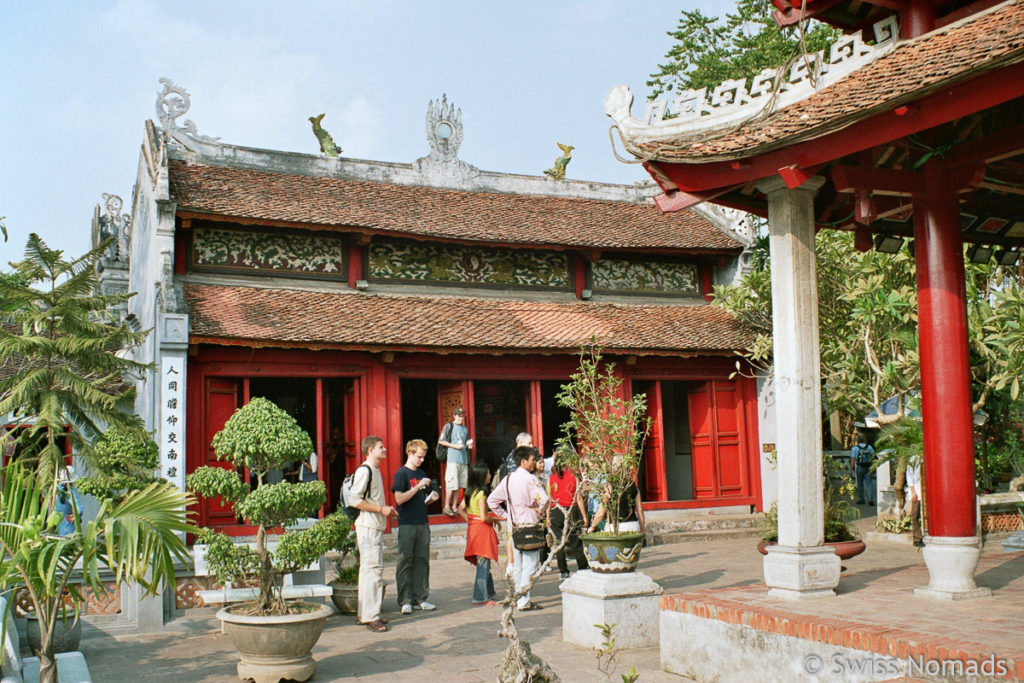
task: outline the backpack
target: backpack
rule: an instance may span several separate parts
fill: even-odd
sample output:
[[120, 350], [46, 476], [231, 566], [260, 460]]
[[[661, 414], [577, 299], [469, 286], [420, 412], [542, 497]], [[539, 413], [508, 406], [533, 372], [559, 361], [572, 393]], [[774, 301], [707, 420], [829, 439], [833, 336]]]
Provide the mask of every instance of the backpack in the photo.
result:
[[442, 431], [439, 437], [439, 442], [436, 447], [436, 457], [439, 462], [443, 463], [447, 461], [447, 455], [448, 447], [440, 444], [440, 441], [450, 442], [453, 424], [450, 421], [443, 426]]
[[[353, 523], [361, 510], [351, 505], [351, 500], [353, 496], [352, 486], [353, 488], [355, 474], [359, 468], [366, 467], [369, 471], [369, 466], [364, 464], [357, 467], [356, 471], [345, 477], [342, 484], [341, 493], [343, 509], [344, 513]], [[364, 499], [367, 494], [372, 480], [372, 472], [371, 470], [363, 495]]]
[[856, 447], [858, 451], [856, 455], [856, 461], [858, 466], [869, 466], [872, 461], [874, 453], [873, 447], [869, 445], [865, 445], [862, 449], [859, 445]]

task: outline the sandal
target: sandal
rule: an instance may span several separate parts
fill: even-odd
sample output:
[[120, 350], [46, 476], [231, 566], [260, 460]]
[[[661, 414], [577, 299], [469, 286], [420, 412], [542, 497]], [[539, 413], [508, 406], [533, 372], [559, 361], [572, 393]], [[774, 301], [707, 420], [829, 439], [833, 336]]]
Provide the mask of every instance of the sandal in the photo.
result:
[[490, 606], [492, 606], [496, 604], [496, 603], [493, 599], [485, 602], [474, 602], [473, 605], [477, 607]]
[[535, 603], [531, 601], [525, 606], [518, 609], [521, 611], [531, 611], [542, 610], [543, 606], [539, 604]]
[[367, 628], [372, 631], [377, 632], [385, 632], [388, 630], [385, 624], [382, 620], [378, 618], [366, 624]]

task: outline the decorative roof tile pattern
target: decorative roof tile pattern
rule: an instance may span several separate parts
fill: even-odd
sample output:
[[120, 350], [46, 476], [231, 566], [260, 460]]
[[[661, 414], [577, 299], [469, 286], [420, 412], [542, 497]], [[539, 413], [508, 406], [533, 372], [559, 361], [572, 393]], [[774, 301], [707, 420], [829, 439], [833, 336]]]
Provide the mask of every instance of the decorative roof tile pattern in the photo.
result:
[[376, 182], [298, 175], [207, 165], [190, 165], [182, 161], [169, 161], [170, 195], [181, 211], [271, 222], [337, 226], [433, 238], [606, 249], [661, 248], [685, 250], [740, 250], [742, 245], [692, 210], [664, 215], [649, 205], [599, 200], [450, 190]]
[[629, 151], [641, 158], [661, 161], [702, 163], [747, 157], [822, 136], [880, 113], [914, 101], [944, 87], [979, 76], [992, 70], [1024, 61], [1024, 0], [1014, 0], [994, 9], [917, 38], [897, 44], [891, 51], [834, 84], [797, 103], [759, 120], [746, 123], [730, 133], [712, 138], [665, 139], [657, 142], [634, 144], [624, 140]]
[[[616, 304], [587, 302], [561, 303], [451, 297], [404, 296], [278, 289], [185, 283], [184, 290], [190, 313], [191, 337], [194, 341], [216, 341], [264, 346], [278, 345], [323, 348], [425, 349], [438, 348], [483, 352], [574, 352], [593, 335], [605, 348], [636, 353], [729, 353], [750, 346], [754, 334], [721, 309], [707, 305]], [[468, 322], [452, 326], [454, 319]]]

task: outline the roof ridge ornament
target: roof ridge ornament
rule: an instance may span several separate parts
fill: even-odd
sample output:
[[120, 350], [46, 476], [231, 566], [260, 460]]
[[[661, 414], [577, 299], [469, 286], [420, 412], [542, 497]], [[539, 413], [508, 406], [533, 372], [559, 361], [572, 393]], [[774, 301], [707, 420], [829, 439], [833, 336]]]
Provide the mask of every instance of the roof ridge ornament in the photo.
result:
[[480, 173], [479, 169], [459, 159], [457, 154], [463, 138], [463, 130], [461, 109], [456, 109], [454, 103], [448, 103], [446, 93], [440, 101], [431, 100], [426, 111], [426, 137], [431, 150], [428, 156], [420, 158], [414, 163], [414, 167], [436, 185], [469, 185]]
[[116, 236], [115, 251], [115, 259], [122, 261], [128, 261], [131, 230], [131, 214], [122, 214], [123, 200], [118, 194], [102, 193], [103, 202], [107, 212], [100, 217], [101, 238]]
[[190, 151], [210, 151], [220, 138], [199, 135], [195, 123], [190, 120], [186, 120], [183, 127], [178, 127], [176, 120], [188, 112], [191, 105], [190, 95], [184, 87], [178, 86], [169, 78], [163, 77], [158, 80], [164, 87], [157, 97], [156, 106], [157, 117], [163, 130], [166, 143], [179, 145]]
[[[829, 47], [827, 62], [824, 49], [796, 60], [783, 76], [784, 67], [764, 69], [750, 80], [749, 89], [746, 79], [726, 80], [709, 93], [707, 88], [679, 91], [669, 107], [667, 100], [647, 101], [643, 121], [633, 118], [630, 111], [634, 97], [627, 85], [614, 86], [605, 98], [605, 111], [615, 122], [623, 138], [635, 144], [691, 134], [705, 137], [710, 134], [735, 128], [760, 115], [766, 115], [791, 105], [836, 82], [891, 50], [899, 40], [898, 18], [894, 15], [874, 24], [875, 45], [863, 42], [859, 31], [843, 36]], [[672, 118], [664, 118], [670, 108]]]

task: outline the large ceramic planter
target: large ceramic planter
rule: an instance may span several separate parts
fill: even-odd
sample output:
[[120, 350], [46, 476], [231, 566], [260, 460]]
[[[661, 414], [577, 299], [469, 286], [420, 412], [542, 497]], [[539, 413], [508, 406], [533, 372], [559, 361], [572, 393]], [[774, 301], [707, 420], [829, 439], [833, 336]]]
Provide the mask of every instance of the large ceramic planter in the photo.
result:
[[[358, 614], [358, 584], [331, 582], [331, 586], [333, 590], [332, 597], [332, 601], [340, 614]], [[387, 583], [382, 586], [382, 596], [386, 593]]]
[[[831, 542], [827, 542], [823, 544], [832, 547], [841, 560], [847, 560], [864, 552], [867, 547], [863, 540], [851, 540], [853, 541]], [[758, 543], [758, 551], [763, 555], [767, 555], [767, 546], [771, 545], [775, 545], [775, 542], [767, 542], [763, 540]]]
[[613, 535], [602, 532], [591, 534], [585, 534], [581, 536], [583, 547], [588, 559], [590, 569], [598, 573], [623, 573], [635, 571], [639, 560], [643, 542], [643, 534], [639, 532], [623, 532]]
[[311, 608], [310, 612], [277, 616], [253, 616], [232, 613], [232, 610], [246, 609], [241, 605], [221, 609], [217, 614], [223, 625], [225, 632], [241, 655], [237, 669], [240, 680], [251, 679], [256, 683], [278, 683], [282, 680], [306, 681], [314, 675], [316, 665], [310, 653], [321, 635], [330, 609], [324, 605], [309, 603], [298, 603]]
[[333, 590], [332, 601], [340, 614], [357, 614], [358, 610], [358, 584], [343, 584], [332, 581], [331, 586]]
[[[77, 651], [81, 640], [82, 630], [81, 619], [76, 618], [73, 614], [69, 614], [66, 620], [60, 617], [56, 620], [54, 632], [54, 653], [62, 653]], [[38, 652], [41, 648], [41, 636], [38, 619], [35, 614], [27, 614], [26, 619], [26, 639], [32, 652]]]

